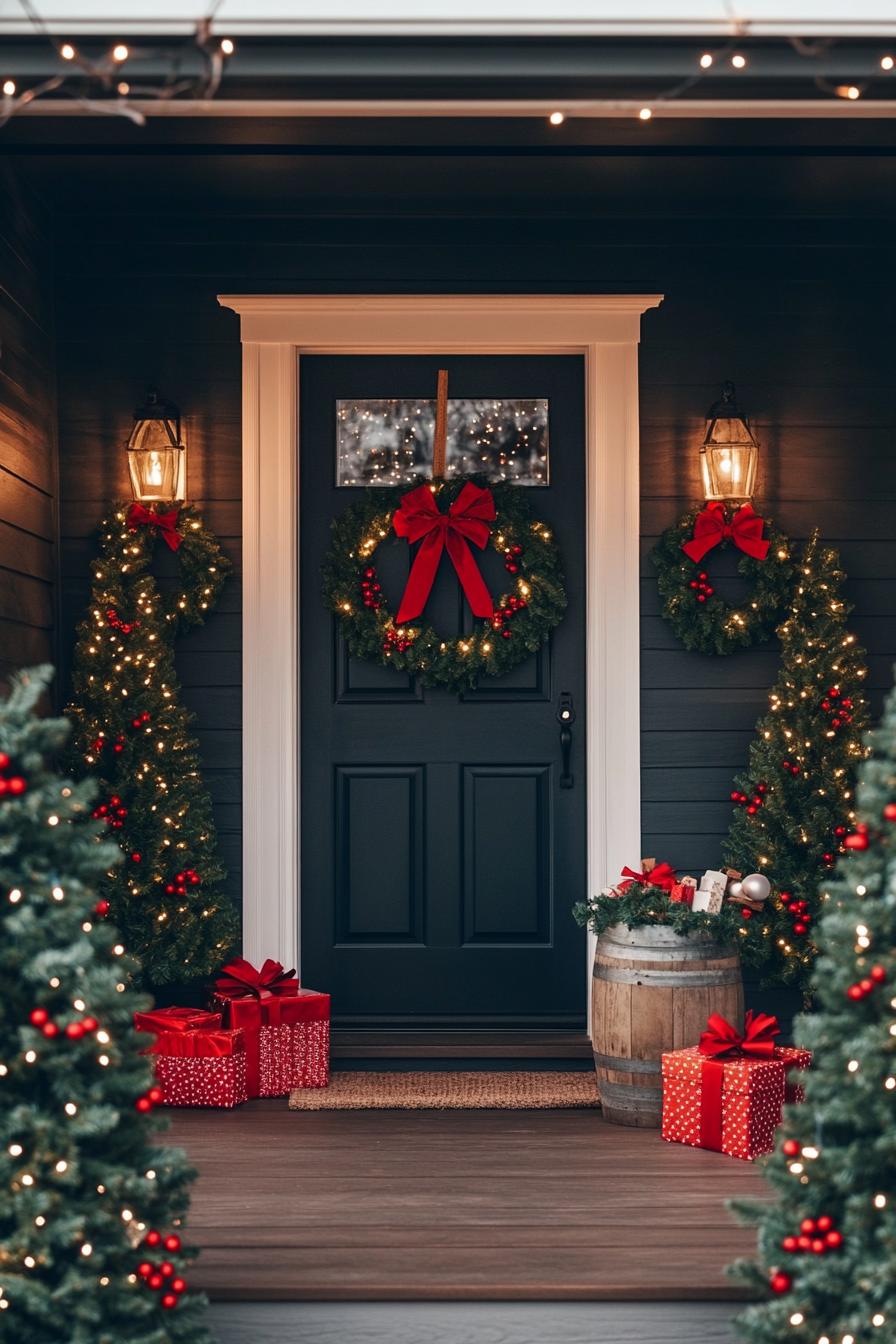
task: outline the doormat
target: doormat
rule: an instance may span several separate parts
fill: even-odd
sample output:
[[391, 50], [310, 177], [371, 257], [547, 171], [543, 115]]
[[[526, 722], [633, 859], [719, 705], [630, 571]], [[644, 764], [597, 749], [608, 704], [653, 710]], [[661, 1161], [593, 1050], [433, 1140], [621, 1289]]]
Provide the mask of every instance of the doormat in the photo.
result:
[[328, 1088], [293, 1090], [290, 1095], [288, 1108], [298, 1111], [388, 1109], [544, 1109], [598, 1107], [599, 1103], [595, 1073], [582, 1071], [493, 1071], [397, 1072], [347, 1071], [333, 1074]]

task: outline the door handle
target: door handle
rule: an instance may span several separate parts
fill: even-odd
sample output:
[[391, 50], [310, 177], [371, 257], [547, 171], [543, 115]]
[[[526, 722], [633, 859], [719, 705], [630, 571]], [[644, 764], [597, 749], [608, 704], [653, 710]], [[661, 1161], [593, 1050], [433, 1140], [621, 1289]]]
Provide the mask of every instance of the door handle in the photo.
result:
[[575, 781], [570, 769], [570, 761], [572, 742], [572, 734], [571, 727], [576, 717], [572, 696], [568, 691], [561, 692], [556, 718], [560, 724], [561, 770], [559, 785], [560, 789], [571, 789]]

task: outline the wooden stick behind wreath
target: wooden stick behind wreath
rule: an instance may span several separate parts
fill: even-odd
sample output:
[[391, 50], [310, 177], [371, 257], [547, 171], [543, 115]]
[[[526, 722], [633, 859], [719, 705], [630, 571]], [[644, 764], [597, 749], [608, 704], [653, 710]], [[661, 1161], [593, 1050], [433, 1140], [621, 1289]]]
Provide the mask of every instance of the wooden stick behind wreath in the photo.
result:
[[444, 369], [438, 370], [436, 411], [433, 446], [433, 454], [432, 475], [433, 479], [444, 478], [446, 469], [447, 415], [448, 371]]

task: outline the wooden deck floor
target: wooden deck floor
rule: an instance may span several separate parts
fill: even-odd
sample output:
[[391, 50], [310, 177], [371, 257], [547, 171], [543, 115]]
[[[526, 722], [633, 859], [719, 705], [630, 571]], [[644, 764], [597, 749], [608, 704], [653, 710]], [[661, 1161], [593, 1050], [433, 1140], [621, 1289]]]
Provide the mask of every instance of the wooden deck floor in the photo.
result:
[[724, 1278], [723, 1267], [737, 1255], [751, 1253], [754, 1233], [735, 1224], [723, 1205], [730, 1196], [765, 1195], [766, 1187], [755, 1167], [723, 1156], [663, 1143], [656, 1132], [608, 1126], [595, 1111], [289, 1113], [285, 1099], [252, 1102], [233, 1112], [174, 1111], [170, 1139], [184, 1146], [200, 1173], [193, 1195], [189, 1237], [203, 1250], [191, 1281], [219, 1300], [555, 1300], [630, 1301], [734, 1299], [741, 1294]]

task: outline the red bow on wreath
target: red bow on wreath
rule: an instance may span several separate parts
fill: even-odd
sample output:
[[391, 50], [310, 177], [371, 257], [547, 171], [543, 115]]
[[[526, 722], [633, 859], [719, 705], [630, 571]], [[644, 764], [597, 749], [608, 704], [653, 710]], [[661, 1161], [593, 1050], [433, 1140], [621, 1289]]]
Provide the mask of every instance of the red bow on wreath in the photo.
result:
[[443, 550], [447, 549], [472, 612], [476, 617], [489, 618], [493, 616], [493, 602], [469, 546], [470, 542], [482, 549], [486, 546], [490, 532], [489, 523], [495, 519], [496, 511], [491, 491], [467, 481], [445, 515], [439, 511], [433, 491], [428, 485], [422, 485], [405, 495], [392, 521], [396, 534], [407, 538], [409, 543], [422, 542], [411, 569], [395, 622], [399, 625], [414, 619], [422, 613], [430, 594]]
[[734, 1026], [718, 1013], [711, 1014], [707, 1022], [707, 1029], [701, 1035], [698, 1048], [701, 1054], [712, 1057], [733, 1052], [767, 1058], [774, 1058], [775, 1050], [774, 1037], [780, 1034], [777, 1017], [748, 1010], [745, 1015], [744, 1032], [740, 1034]]
[[134, 531], [138, 525], [146, 525], [158, 528], [170, 550], [176, 551], [182, 543], [183, 537], [177, 530], [179, 511], [178, 506], [165, 513], [158, 513], [148, 509], [142, 503], [136, 502], [131, 505], [127, 515], [127, 523]]
[[644, 885], [652, 885], [668, 891], [677, 881], [675, 869], [665, 862], [657, 865], [653, 861], [642, 859], [642, 865], [643, 871], [637, 872], [626, 866], [622, 871], [622, 876], [628, 880], [619, 884], [617, 890], [621, 892], [626, 890], [634, 882]]
[[699, 563], [708, 552], [725, 540], [731, 540], [736, 547], [755, 559], [765, 560], [769, 549], [769, 542], [762, 539], [763, 519], [757, 515], [749, 504], [742, 505], [728, 522], [724, 505], [719, 502], [713, 502], [700, 512], [695, 520], [693, 538], [682, 545], [682, 549], [693, 562]]
[[298, 981], [294, 970], [285, 971], [281, 963], [267, 958], [259, 970], [243, 957], [235, 957], [223, 967], [215, 982], [216, 991], [219, 996], [230, 999], [253, 998], [264, 999], [273, 996], [294, 996], [298, 988]]

